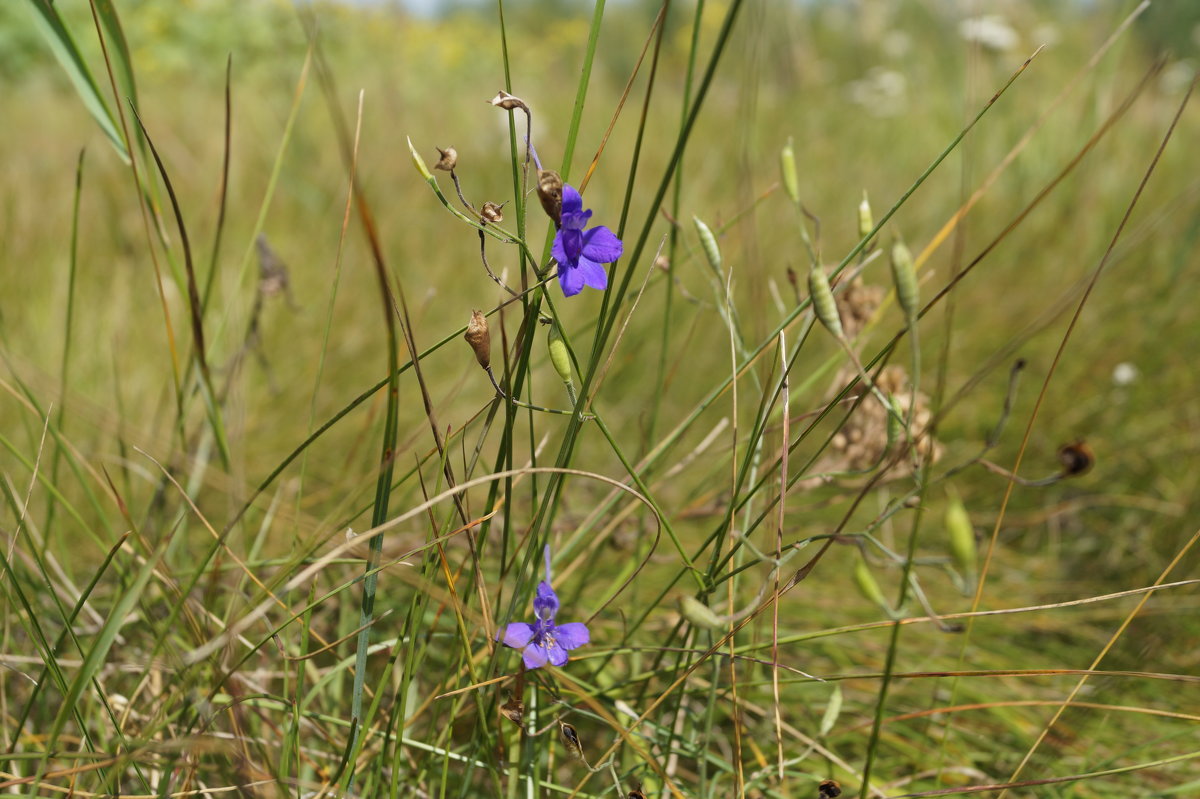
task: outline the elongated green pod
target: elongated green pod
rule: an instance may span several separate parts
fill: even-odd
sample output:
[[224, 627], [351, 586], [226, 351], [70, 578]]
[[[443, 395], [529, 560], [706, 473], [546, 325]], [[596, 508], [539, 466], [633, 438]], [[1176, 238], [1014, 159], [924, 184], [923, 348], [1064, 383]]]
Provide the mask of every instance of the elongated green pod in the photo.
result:
[[889, 449], [898, 441], [904, 437], [904, 426], [902, 422], [903, 415], [893, 395], [888, 400], [890, 411], [887, 416], [887, 441]]
[[551, 325], [547, 337], [547, 343], [551, 362], [560, 379], [565, 383], [572, 383], [572, 371], [570, 358], [566, 343], [563, 338], [557, 322]]
[[829, 734], [832, 730], [840, 714], [843, 703], [843, 695], [839, 685], [835, 683], [828, 703], [822, 717], [819, 729], [819, 736], [823, 737]]
[[950, 552], [955, 565], [969, 585], [973, 584], [977, 571], [977, 548], [973, 526], [963, 503], [958, 497], [950, 497], [944, 517], [944, 522], [948, 535]]
[[685, 619], [696, 627], [712, 630], [722, 629], [723, 625], [715, 612], [694, 597], [686, 596], [680, 600], [680, 610]]
[[794, 204], [798, 205], [800, 201], [794, 149], [792, 140], [789, 136], [788, 144], [782, 149], [780, 156], [780, 165], [782, 181], [788, 196]]
[[893, 611], [871, 571], [864, 557], [860, 556], [854, 570], [854, 581], [862, 596], [882, 608], [887, 614], [892, 615]]
[[874, 230], [874, 221], [866, 190], [864, 188], [863, 197], [858, 207], [858, 227], [860, 238], [865, 238]]
[[434, 177], [422, 158], [417, 151], [410, 138], [407, 139], [411, 157], [415, 168], [427, 182], [434, 183]]
[[914, 263], [910, 252], [905, 244], [898, 239], [892, 247], [891, 258], [891, 265], [898, 301], [907, 318], [911, 320], [915, 319], [920, 309], [918, 285], [915, 273]]
[[711, 267], [719, 274], [721, 273], [722, 257], [715, 236], [709, 227], [697, 217], [693, 216], [693, 221], [697, 231], [703, 251]]
[[809, 274], [808, 281], [809, 288], [815, 313], [819, 321], [837, 338], [842, 338], [844, 335], [839, 314], [828, 279], [823, 269], [818, 265], [814, 265]]

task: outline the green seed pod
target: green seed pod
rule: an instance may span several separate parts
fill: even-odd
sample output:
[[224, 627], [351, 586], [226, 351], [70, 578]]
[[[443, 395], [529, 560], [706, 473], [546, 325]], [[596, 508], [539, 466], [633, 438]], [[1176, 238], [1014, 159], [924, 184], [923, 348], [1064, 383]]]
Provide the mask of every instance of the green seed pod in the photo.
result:
[[890, 411], [887, 416], [887, 440], [889, 449], [904, 436], [904, 426], [902, 422], [904, 415], [898, 406], [895, 397], [888, 397], [888, 403], [890, 407]]
[[866, 190], [864, 189], [863, 194], [863, 198], [858, 207], [858, 226], [860, 238], [865, 238], [871, 233], [874, 228], [874, 221]]
[[891, 254], [891, 266], [899, 304], [909, 319], [915, 319], [919, 310], [919, 299], [918, 286], [913, 259], [908, 249], [902, 241], [897, 240], [893, 246]]
[[892, 610], [881, 589], [872, 574], [865, 558], [860, 556], [854, 570], [854, 578], [856, 585], [863, 597], [877, 605], [890, 615]]
[[840, 338], [844, 335], [838, 310], [826, 274], [820, 266], [814, 265], [809, 274], [808, 281], [810, 294], [815, 312], [818, 319], [834, 336]]
[[719, 618], [710, 608], [692, 596], [686, 596], [680, 600], [680, 610], [685, 619], [697, 627], [712, 630], [720, 630], [723, 626]]
[[434, 182], [434, 177], [412, 143], [411, 138], [407, 139], [412, 160], [415, 167], [424, 179], [430, 183]]
[[719, 274], [721, 273], [722, 257], [715, 236], [709, 227], [698, 218], [694, 216], [693, 219], [700, 241], [702, 247], [711, 267]]
[[977, 549], [974, 530], [965, 507], [959, 498], [951, 497], [946, 510], [944, 520], [949, 539], [949, 546], [954, 564], [969, 583], [973, 582], [977, 571]]
[[780, 157], [781, 176], [786, 191], [792, 202], [798, 205], [800, 202], [794, 150], [792, 140], [790, 136], [787, 145], [782, 149]]
[[572, 379], [571, 361], [567, 347], [557, 323], [553, 323], [550, 328], [547, 338], [548, 348], [551, 362], [555, 370], [564, 383], [570, 383]]

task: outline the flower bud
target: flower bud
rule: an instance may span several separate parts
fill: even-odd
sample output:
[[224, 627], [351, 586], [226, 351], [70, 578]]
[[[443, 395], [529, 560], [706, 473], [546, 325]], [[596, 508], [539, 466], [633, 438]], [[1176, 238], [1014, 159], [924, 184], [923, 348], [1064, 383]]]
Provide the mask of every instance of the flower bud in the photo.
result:
[[711, 266], [717, 274], [721, 274], [722, 258], [715, 236], [709, 227], [697, 217], [693, 216], [693, 221], [699, 237], [702, 248]]
[[951, 555], [955, 565], [969, 585], [973, 585], [977, 571], [977, 548], [974, 531], [968, 514], [961, 500], [953, 496], [948, 503], [944, 518]]
[[538, 175], [537, 193], [542, 206], [545, 212], [558, 228], [561, 224], [563, 182], [562, 177], [554, 170], [539, 170]]
[[499, 204], [489, 201], [484, 201], [481, 211], [481, 216], [484, 221], [490, 223], [499, 223], [503, 221], [504, 217], [502, 211], [503, 204]]
[[413, 164], [417, 170], [425, 180], [432, 183], [435, 179], [425, 163], [418, 153], [410, 138], [407, 139]]
[[454, 171], [457, 161], [457, 154], [456, 150], [452, 145], [444, 149], [436, 147], [440, 157], [434, 168], [438, 170], [447, 171]]
[[464, 338], [471, 347], [480, 366], [486, 370], [490, 368], [490, 358], [491, 340], [487, 319], [481, 311], [473, 309], [471, 319], [468, 325]]
[[814, 265], [810, 271], [808, 281], [809, 289], [815, 313], [819, 321], [835, 336], [841, 339], [844, 335], [838, 310], [826, 275], [822, 267]]
[[792, 202], [798, 205], [800, 201], [794, 149], [790, 136], [788, 142], [781, 152], [780, 163], [782, 180], [786, 191]]
[[722, 629], [721, 621], [714, 611], [692, 596], [684, 596], [680, 601], [680, 612], [686, 620], [698, 628], [713, 630]]
[[572, 379], [571, 363], [568, 349], [557, 323], [553, 323], [550, 327], [547, 338], [550, 360], [556, 372], [564, 383], [570, 383]]
[[874, 228], [874, 221], [866, 190], [864, 189], [863, 194], [863, 198], [858, 207], [858, 226], [860, 238], [865, 238], [871, 233]]
[[520, 109], [529, 114], [529, 108], [527, 104], [519, 98], [501, 89], [493, 99], [488, 102], [494, 106], [506, 110], [510, 110]]
[[875, 580], [865, 559], [861, 554], [857, 561], [854, 571], [854, 578], [856, 585], [863, 597], [879, 606], [891, 616], [892, 610], [879, 585]]
[[905, 244], [898, 239], [893, 246], [891, 254], [891, 265], [898, 301], [902, 309], [909, 319], [915, 319], [919, 311], [919, 296], [914, 264], [911, 254]]

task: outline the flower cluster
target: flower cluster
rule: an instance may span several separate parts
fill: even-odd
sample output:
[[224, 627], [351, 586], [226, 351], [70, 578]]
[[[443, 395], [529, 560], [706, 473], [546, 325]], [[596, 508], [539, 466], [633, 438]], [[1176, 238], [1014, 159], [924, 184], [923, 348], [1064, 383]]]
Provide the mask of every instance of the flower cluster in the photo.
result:
[[585, 285], [602, 290], [607, 287], [607, 274], [603, 265], [619, 260], [623, 252], [623, 243], [606, 225], [584, 229], [592, 214], [592, 210], [584, 210], [581, 196], [577, 190], [568, 184], [562, 186], [561, 225], [554, 240], [551, 253], [558, 265], [558, 275], [563, 294], [568, 297], [580, 293]]
[[548, 545], [544, 548], [545, 570], [545, 579], [539, 582], [533, 602], [535, 620], [533, 624], [518, 622], [511, 623], [497, 633], [497, 639], [507, 646], [521, 651], [525, 668], [534, 669], [547, 665], [562, 666], [568, 661], [567, 652], [588, 643], [591, 635], [585, 624], [580, 622], [556, 624], [555, 619], [560, 603], [550, 584], [550, 550]]

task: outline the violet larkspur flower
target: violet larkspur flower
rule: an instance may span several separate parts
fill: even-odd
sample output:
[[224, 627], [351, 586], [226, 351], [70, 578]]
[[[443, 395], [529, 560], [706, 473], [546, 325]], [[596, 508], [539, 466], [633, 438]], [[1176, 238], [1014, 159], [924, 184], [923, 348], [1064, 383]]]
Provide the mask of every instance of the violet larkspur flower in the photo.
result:
[[593, 212], [583, 209], [582, 198], [578, 191], [568, 184], [564, 184], [562, 190], [561, 226], [553, 242], [552, 255], [559, 266], [558, 275], [564, 296], [572, 296], [579, 293], [585, 285], [602, 290], [607, 287], [607, 274], [603, 265], [619, 260], [623, 252], [623, 243], [607, 226], [598, 226], [583, 230]]
[[525, 666], [531, 670], [547, 665], [561, 666], [568, 661], [567, 652], [589, 642], [590, 634], [585, 624], [578, 622], [562, 624], [555, 624], [555, 617], [559, 607], [559, 601], [550, 584], [550, 549], [547, 545], [544, 551], [545, 565], [545, 579], [539, 582], [533, 602], [535, 623], [513, 622], [497, 633], [497, 639], [507, 646], [521, 650]]

